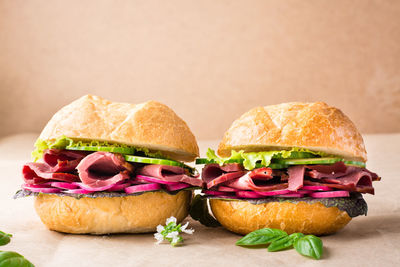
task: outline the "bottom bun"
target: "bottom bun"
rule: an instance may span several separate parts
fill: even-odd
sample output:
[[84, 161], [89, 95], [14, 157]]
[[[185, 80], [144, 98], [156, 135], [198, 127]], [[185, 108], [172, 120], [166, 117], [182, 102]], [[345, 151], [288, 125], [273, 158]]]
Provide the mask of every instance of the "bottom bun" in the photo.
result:
[[213, 213], [217, 220], [227, 229], [233, 232], [244, 235], [256, 230], [264, 228], [272, 228], [284, 230], [289, 234], [299, 232], [306, 234], [323, 235], [334, 233], [344, 227], [351, 219], [347, 212], [339, 210], [337, 207], [326, 207], [320, 202], [309, 204], [305, 202], [294, 203], [284, 202], [272, 202], [260, 204], [252, 204], [246, 201], [230, 200], [210, 199], [210, 205]]
[[173, 215], [179, 223], [187, 216], [192, 194], [192, 191], [181, 191], [175, 195], [171, 195], [164, 192], [150, 192], [135, 196], [107, 197], [99, 197], [95, 198], [83, 197], [78, 199], [70, 196], [61, 196], [50, 194], [41, 194], [35, 197], [35, 209], [43, 223], [51, 230], [67, 233], [82, 234], [136, 233], [155, 232], [158, 224], [165, 224], [166, 219]]

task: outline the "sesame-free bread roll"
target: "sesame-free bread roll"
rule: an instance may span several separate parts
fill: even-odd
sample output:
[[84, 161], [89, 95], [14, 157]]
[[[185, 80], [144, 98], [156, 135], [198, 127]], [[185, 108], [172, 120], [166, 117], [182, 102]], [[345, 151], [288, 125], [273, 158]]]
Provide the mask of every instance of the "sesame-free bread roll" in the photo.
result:
[[99, 234], [122, 233], [139, 233], [154, 232], [158, 224], [165, 224], [166, 219], [173, 216], [180, 222], [187, 216], [192, 193], [191, 191], [181, 191], [175, 195], [171, 195], [164, 192], [150, 192], [135, 196], [107, 197], [100, 197], [94, 198], [88, 197], [76, 198], [69, 196], [61, 196], [50, 194], [41, 194], [35, 197], [35, 208], [37, 213], [44, 224], [51, 230], [68, 233], [81, 234]]
[[210, 205], [213, 213], [217, 220], [227, 229], [233, 232], [244, 235], [256, 230], [263, 228], [274, 228], [283, 230], [289, 234], [299, 232], [305, 234], [324, 235], [333, 233], [341, 229], [350, 222], [351, 218], [346, 211], [342, 211], [335, 207], [327, 207], [318, 202], [311, 204], [304, 202], [295, 203], [283, 202], [272, 202], [254, 205], [247, 201], [210, 199]]
[[324, 102], [306, 103], [293, 102], [254, 108], [244, 114], [238, 119], [233, 122], [231, 126], [225, 134], [218, 148], [218, 154], [222, 156], [230, 156], [232, 150], [243, 150], [247, 152], [289, 149], [293, 147], [305, 148], [311, 150], [325, 152], [325, 153], [342, 157], [347, 160], [367, 161], [367, 157], [362, 137], [355, 126], [347, 116], [337, 108], [329, 106]]
[[176, 160], [191, 161], [200, 154], [195, 137], [185, 122], [171, 109], [167, 106], [155, 101], [150, 101], [140, 104], [133, 104], [112, 102], [97, 96], [87, 95], [82, 97], [62, 108], [52, 117], [43, 130], [39, 138], [43, 140], [54, 140], [59, 137], [64, 135], [72, 139], [79, 140], [93, 140], [124, 144], [131, 146], [146, 148], [152, 151], [160, 151], [163, 155]]

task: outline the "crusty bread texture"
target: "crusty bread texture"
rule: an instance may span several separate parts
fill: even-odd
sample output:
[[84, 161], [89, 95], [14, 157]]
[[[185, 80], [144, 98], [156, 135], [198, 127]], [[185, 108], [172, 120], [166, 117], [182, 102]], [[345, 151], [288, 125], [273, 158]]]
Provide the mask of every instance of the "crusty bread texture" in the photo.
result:
[[122, 233], [139, 233], [154, 232], [159, 224], [164, 225], [167, 218], [174, 216], [179, 223], [187, 216], [192, 193], [191, 191], [181, 191], [175, 195], [171, 195], [164, 192], [150, 192], [135, 196], [111, 197], [101, 197], [95, 198], [83, 197], [79, 199], [68, 196], [60, 196], [49, 194], [41, 194], [35, 197], [35, 208], [37, 213], [44, 224], [51, 230], [67, 233], [80, 234], [99, 234]]
[[223, 139], [219, 145], [218, 152], [221, 156], [229, 156], [232, 150], [245, 150], [246, 152], [288, 149], [294, 147], [298, 147], [327, 153], [332, 155], [336, 155], [348, 160], [366, 161], [367, 157], [362, 136], [349, 118], [342, 112], [338, 109], [330, 106], [323, 102], [305, 103], [292, 102], [275, 105], [254, 108], [242, 115], [239, 119], [235, 120], [224, 136]]
[[343, 228], [351, 219], [347, 213], [338, 209], [337, 207], [326, 207], [320, 202], [309, 204], [305, 202], [294, 203], [284, 202], [272, 202], [261, 204], [252, 204], [246, 201], [210, 199], [210, 205], [213, 213], [217, 220], [227, 229], [233, 232], [244, 235], [256, 230], [264, 228], [272, 228], [284, 230], [289, 234], [297, 232], [307, 234], [322, 235], [331, 234]]
[[173, 159], [185, 161], [191, 161], [200, 154], [195, 137], [185, 122], [171, 109], [167, 106], [155, 101], [149, 101], [145, 103], [135, 105], [126, 103], [118, 103], [109, 101], [97, 96], [86, 95], [62, 108], [52, 117], [43, 130], [39, 138], [43, 140], [53, 140], [64, 135], [70, 138], [78, 140], [91, 140], [106, 141], [112, 143], [119, 143], [137, 147], [149, 148], [152, 151], [159, 151], [164, 155]]

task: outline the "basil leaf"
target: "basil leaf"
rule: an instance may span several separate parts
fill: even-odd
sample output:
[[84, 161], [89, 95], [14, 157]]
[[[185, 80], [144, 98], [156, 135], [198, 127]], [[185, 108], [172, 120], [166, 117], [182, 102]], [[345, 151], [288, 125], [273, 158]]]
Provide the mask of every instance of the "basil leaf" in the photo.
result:
[[10, 237], [12, 237], [12, 235], [10, 234], [5, 233], [1, 231], [0, 232], [0, 246], [8, 244], [10, 241]]
[[236, 245], [243, 246], [250, 246], [267, 244], [284, 237], [287, 236], [287, 233], [278, 229], [265, 228], [257, 230], [256, 230], [248, 234], [236, 242]]
[[307, 235], [303, 237], [298, 239], [294, 242], [294, 247], [298, 253], [302, 255], [311, 257], [315, 259], [320, 259], [322, 255], [323, 251], [323, 244], [320, 238], [317, 237], [313, 235]]
[[289, 236], [293, 241], [294, 242], [298, 239], [303, 238], [305, 235], [302, 233], [294, 233]]
[[34, 267], [34, 265], [21, 255], [15, 252], [9, 251], [0, 251], [0, 267]]
[[298, 239], [304, 237], [304, 234], [300, 233], [294, 233], [292, 234], [276, 240], [272, 242], [268, 248], [269, 253], [270, 252], [273, 252], [283, 250], [292, 247], [293, 243]]
[[211, 215], [209, 211], [207, 202], [207, 198], [204, 198], [200, 195], [196, 195], [192, 201], [189, 212], [190, 215], [193, 219], [198, 221], [202, 224], [208, 227], [216, 227], [220, 226], [220, 223], [212, 216]]
[[273, 241], [268, 247], [268, 251], [271, 252], [279, 251], [290, 247], [292, 246], [294, 241], [293, 240], [290, 236], [286, 236], [286, 237], [281, 238]]

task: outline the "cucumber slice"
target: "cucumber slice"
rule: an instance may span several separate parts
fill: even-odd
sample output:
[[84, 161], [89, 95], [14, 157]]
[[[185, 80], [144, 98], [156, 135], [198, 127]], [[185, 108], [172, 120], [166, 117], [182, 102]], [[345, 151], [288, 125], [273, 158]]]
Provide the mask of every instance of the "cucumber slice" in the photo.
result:
[[129, 155], [125, 155], [125, 160], [129, 162], [142, 163], [147, 164], [151, 164], [166, 165], [171, 166], [186, 167], [191, 168], [180, 162], [171, 160], [155, 158], [150, 158], [137, 156]]
[[318, 164], [333, 164], [342, 160], [341, 158], [325, 157], [323, 158], [315, 158], [295, 159], [278, 159], [274, 160], [274, 163], [277, 163], [287, 165], [299, 165]]
[[89, 151], [99, 151], [116, 153], [125, 154], [133, 154], [135, 153], [135, 149], [134, 148], [124, 147], [118, 147], [98, 146], [67, 146], [66, 149], [70, 150]]
[[351, 161], [344, 161], [345, 165], [359, 167], [365, 168], [366, 167], [366, 163], [365, 162]]
[[345, 161], [341, 158], [327, 157], [323, 157], [325, 158], [316, 158], [296, 159], [278, 159], [274, 160], [274, 163], [277, 163], [285, 165], [302, 165], [323, 164], [333, 164], [337, 162], [342, 161], [347, 165], [355, 166], [360, 167], [365, 167], [365, 163], [364, 162], [352, 161]]

